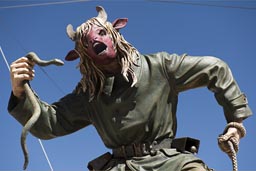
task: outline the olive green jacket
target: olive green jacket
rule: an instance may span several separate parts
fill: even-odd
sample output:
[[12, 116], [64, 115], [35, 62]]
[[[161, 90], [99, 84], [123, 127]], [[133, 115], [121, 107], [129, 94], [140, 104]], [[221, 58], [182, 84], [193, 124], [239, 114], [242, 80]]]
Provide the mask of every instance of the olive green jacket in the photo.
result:
[[[176, 111], [179, 92], [198, 87], [206, 87], [214, 93], [217, 101], [223, 108], [227, 122], [235, 121], [239, 119], [244, 119], [253, 114], [247, 104], [246, 98], [240, 90], [229, 68], [224, 62], [217, 58], [213, 57], [193, 57], [185, 55], [180, 56], [175, 54], [170, 54], [163, 52], [154, 54], [148, 55], [140, 55], [138, 62], [138, 66], [133, 66], [138, 81], [135, 86], [131, 87], [131, 83], [125, 81], [121, 74], [106, 79], [103, 92], [99, 97], [89, 101], [88, 93], [77, 94], [73, 93], [68, 94], [57, 102], [50, 105], [39, 100], [42, 111], [41, 115], [38, 121], [31, 130], [32, 134], [41, 139], [48, 139], [72, 133], [91, 124], [96, 128], [104, 143], [109, 148], [116, 148], [125, 145], [142, 142], [148, 142], [165, 137], [175, 137], [176, 129], [177, 125], [176, 120]], [[30, 116], [31, 107], [30, 102], [26, 98], [18, 103], [13, 94], [10, 99], [8, 108], [11, 115], [15, 117], [20, 123], [24, 125]]]

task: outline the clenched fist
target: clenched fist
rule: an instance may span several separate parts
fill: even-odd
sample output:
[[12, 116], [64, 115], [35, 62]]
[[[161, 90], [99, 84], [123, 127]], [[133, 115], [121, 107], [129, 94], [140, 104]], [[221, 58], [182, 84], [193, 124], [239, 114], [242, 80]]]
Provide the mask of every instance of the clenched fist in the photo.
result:
[[10, 65], [10, 73], [12, 88], [13, 93], [17, 98], [21, 99], [24, 95], [25, 90], [24, 89], [24, 83], [25, 81], [29, 81], [33, 79], [35, 75], [35, 72], [33, 68], [34, 66], [34, 62], [25, 57], [21, 57], [15, 61]]

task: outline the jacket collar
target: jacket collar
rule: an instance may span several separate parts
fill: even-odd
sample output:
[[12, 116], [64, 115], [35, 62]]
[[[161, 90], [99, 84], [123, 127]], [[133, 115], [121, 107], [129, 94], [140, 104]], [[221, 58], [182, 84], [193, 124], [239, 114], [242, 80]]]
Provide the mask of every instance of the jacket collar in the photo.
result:
[[[122, 82], [126, 82], [126, 84], [130, 84], [131, 86], [131, 81], [127, 82], [123, 77], [120, 72], [120, 74], [118, 74], [114, 76], [112, 76], [106, 77], [103, 89], [103, 93], [109, 96], [111, 96], [113, 89], [113, 87], [115, 80], [121, 81]], [[137, 83], [133, 86], [137, 87], [138, 85], [139, 79], [140, 81], [142, 66], [141, 56], [140, 54], [136, 62], [136, 65], [133, 65], [132, 68], [134, 71], [137, 78]]]

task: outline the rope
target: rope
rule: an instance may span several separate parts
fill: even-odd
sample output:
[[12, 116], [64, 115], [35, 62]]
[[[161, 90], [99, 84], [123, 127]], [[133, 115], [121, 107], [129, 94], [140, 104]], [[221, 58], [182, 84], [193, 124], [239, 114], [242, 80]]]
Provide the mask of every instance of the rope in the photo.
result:
[[225, 135], [220, 135], [218, 138], [218, 144], [221, 150], [227, 154], [231, 160], [232, 161], [232, 165], [233, 171], [238, 171], [237, 153], [238, 149], [238, 144], [234, 138], [229, 138]]
[[238, 171], [237, 157], [236, 152], [234, 148], [233, 143], [230, 141], [227, 142], [230, 149], [230, 154], [231, 152], [230, 157], [232, 161], [233, 171]]
[[240, 138], [244, 137], [246, 134], [246, 130], [242, 124], [243, 123], [234, 122], [229, 122], [224, 130], [223, 134], [218, 137], [218, 144], [221, 150], [227, 154], [231, 160], [232, 161], [233, 171], [238, 171], [237, 153], [239, 149], [239, 140], [233, 136], [231, 135], [227, 135], [225, 134], [230, 127], [236, 128], [240, 133], [242, 135], [240, 135], [241, 137]]
[[[51, 170], [52, 171], [53, 171], [53, 168], [48, 156], [46, 151], [41, 140], [39, 139], [38, 139], [40, 146], [43, 152], [46, 159]], [[10, 68], [8, 62], [2, 49], [0, 45], [0, 51], [4, 60], [9, 71], [10, 71]]]

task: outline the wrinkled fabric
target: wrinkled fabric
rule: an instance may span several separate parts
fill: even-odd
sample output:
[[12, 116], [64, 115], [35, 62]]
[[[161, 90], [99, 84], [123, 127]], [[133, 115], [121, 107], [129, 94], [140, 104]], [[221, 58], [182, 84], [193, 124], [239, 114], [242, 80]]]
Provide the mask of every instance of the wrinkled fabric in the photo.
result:
[[[141, 55], [134, 68], [138, 81], [133, 88], [130, 83], [126, 81], [121, 74], [106, 79], [105, 87], [103, 92], [99, 97], [89, 101], [88, 93], [83, 93], [79, 94], [71, 93], [67, 95], [58, 101], [50, 105], [39, 100], [42, 111], [39, 119], [30, 132], [35, 136], [42, 139], [49, 139], [69, 134], [74, 132], [91, 124], [95, 127], [107, 148], [117, 148], [123, 145], [129, 145], [135, 143], [152, 142], [155, 140], [169, 137], [174, 139], [177, 127], [176, 112], [179, 93], [193, 88], [206, 87], [213, 92], [218, 102], [223, 108], [227, 122], [235, 121], [246, 118], [252, 114], [245, 98], [240, 101], [236, 101], [235, 105], [231, 102], [243, 94], [240, 90], [227, 64], [215, 57], [194, 57], [186, 55], [169, 54], [164, 52], [148, 55]], [[133, 159], [127, 162], [128, 166], [137, 170], [140, 168], [144, 169], [153, 167], [157, 170], [171, 166], [175, 159], [185, 162], [185, 163], [195, 159], [194, 155], [186, 155], [183, 159], [183, 154], [175, 155], [171, 151], [167, 152], [163, 151], [157, 157], [156, 163], [149, 164], [152, 157], [142, 159]], [[30, 116], [31, 110], [29, 102], [26, 98], [22, 101], [17, 102], [12, 94], [9, 103], [8, 110], [23, 126]], [[177, 168], [180, 168], [182, 164], [178, 163]], [[116, 164], [122, 168], [122, 164]]]
[[[190, 153], [183, 153], [179, 152], [175, 149], [160, 149], [155, 156], [148, 155], [141, 157], [135, 157], [126, 160], [117, 158], [112, 158], [102, 169], [102, 170], [113, 171], [142, 171], [155, 170], [160, 171], [160, 170], [164, 171], [169, 169], [174, 171], [182, 170], [186, 163], [193, 163], [193, 162], [201, 164], [204, 162]], [[203, 169], [206, 170], [208, 169]]]

